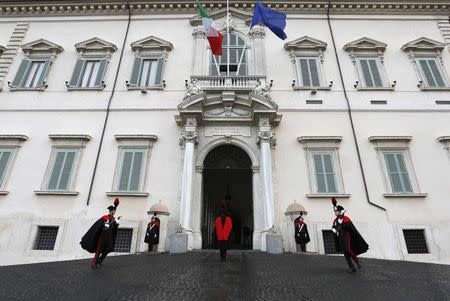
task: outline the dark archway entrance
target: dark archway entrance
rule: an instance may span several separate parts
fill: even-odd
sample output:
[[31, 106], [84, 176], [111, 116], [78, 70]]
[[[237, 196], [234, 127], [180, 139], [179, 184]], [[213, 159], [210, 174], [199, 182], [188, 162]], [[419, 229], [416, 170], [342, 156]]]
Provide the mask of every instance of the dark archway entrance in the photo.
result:
[[202, 237], [202, 248], [215, 248], [213, 234], [214, 227], [214, 220], [218, 213], [219, 206], [219, 201], [225, 199], [229, 208], [233, 222], [233, 230], [231, 234], [231, 248], [238, 249], [252, 249], [254, 223], [253, 218], [252, 177], [251, 160], [245, 151], [238, 147], [233, 145], [221, 145], [210, 151], [204, 160], [203, 181]]

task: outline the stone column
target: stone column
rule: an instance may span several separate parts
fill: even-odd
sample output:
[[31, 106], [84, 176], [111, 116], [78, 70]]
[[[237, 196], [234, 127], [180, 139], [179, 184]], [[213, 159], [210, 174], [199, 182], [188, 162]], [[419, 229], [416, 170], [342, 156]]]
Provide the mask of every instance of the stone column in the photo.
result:
[[249, 50], [250, 53], [249, 58], [249, 73], [247, 74], [254, 75], [266, 75], [265, 65], [266, 67], [265, 58], [265, 49], [263, 41], [265, 37], [265, 28], [259, 25], [256, 25], [249, 33], [251, 47]]
[[199, 26], [194, 28], [192, 34], [194, 41], [194, 57], [192, 61], [192, 67], [191, 65], [192, 75], [202, 75], [209, 74], [208, 69], [209, 65], [204, 64], [208, 62], [207, 53], [207, 49], [206, 38], [203, 26]]
[[196, 118], [188, 118], [186, 122], [185, 130], [181, 132], [180, 144], [184, 147], [184, 155], [182, 179], [181, 193], [180, 210], [180, 222], [181, 226], [186, 230], [191, 231], [191, 223], [190, 218], [191, 216], [193, 176], [195, 160], [195, 146], [198, 142], [198, 133], [196, 129]]
[[272, 168], [271, 147], [274, 147], [276, 143], [274, 136], [274, 132], [270, 130], [269, 118], [260, 118], [259, 123], [259, 130], [257, 133], [257, 142], [260, 148], [260, 167], [262, 200], [263, 202], [265, 222], [265, 231], [273, 226], [274, 226], [274, 200], [273, 191]]

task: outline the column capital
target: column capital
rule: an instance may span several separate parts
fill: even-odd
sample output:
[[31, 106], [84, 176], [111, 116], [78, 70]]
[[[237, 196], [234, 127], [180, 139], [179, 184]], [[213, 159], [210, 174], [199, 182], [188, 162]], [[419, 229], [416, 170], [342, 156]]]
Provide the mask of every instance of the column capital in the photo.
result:
[[199, 28], [194, 28], [192, 34], [193, 38], [196, 39], [202, 38], [201, 39], [207, 38], [206, 37], [203, 27], [197, 27]]
[[257, 134], [257, 143], [260, 147], [261, 143], [269, 143], [272, 149], [273, 148], [277, 145], [276, 144], [275, 131], [258, 131]]
[[259, 38], [261, 39], [265, 37], [265, 31], [264, 27], [260, 26], [261, 25], [257, 25], [251, 29], [249, 33], [249, 37], [252, 39]]
[[194, 143], [194, 145], [197, 145], [198, 143], [198, 138], [199, 136], [198, 131], [194, 130], [185, 130], [181, 131], [181, 137], [179, 141], [180, 146], [183, 148], [185, 147], [186, 143]]

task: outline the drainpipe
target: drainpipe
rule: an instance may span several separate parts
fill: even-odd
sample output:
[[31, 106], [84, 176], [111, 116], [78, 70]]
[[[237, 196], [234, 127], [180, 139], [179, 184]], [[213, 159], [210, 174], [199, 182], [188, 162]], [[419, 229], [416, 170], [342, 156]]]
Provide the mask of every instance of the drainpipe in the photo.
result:
[[111, 93], [108, 102], [105, 118], [103, 123], [103, 127], [99, 145], [97, 152], [94, 168], [91, 180], [87, 199], [86, 204], [89, 205], [92, 191], [95, 178], [97, 170], [99, 159], [102, 148], [105, 133], [109, 117], [110, 112], [110, 108], [115, 92], [117, 82], [122, 60], [127, 39], [129, 31], [131, 20], [131, 12], [128, 0], [125, 4], [127, 8], [128, 12], [128, 17], [127, 26], [123, 41], [117, 69], [114, 80]]
[[332, 40], [333, 47], [338, 67], [341, 82], [343, 89], [344, 96], [346, 100], [348, 117], [350, 122], [354, 141], [355, 145], [361, 173], [363, 181], [366, 197], [367, 202], [371, 205], [382, 210], [386, 211], [386, 208], [372, 202], [371, 202], [366, 180], [365, 173], [363, 167], [359, 146], [357, 139], [355, 128], [353, 120], [352, 112], [349, 100], [347, 93], [339, 58], [337, 51], [336, 45], [332, 28], [330, 18], [330, 14], [331, 0], [328, 2], [327, 13], [327, 20], [330, 33]]

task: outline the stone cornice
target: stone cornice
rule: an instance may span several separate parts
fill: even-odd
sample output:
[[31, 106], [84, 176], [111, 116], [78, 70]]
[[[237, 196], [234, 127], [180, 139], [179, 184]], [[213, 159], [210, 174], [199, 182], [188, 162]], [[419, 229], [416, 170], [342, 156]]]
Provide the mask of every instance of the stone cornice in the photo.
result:
[[[57, 0], [49, 0], [45, 1], [7, 1], [0, 4], [0, 16], [76, 15], [123, 15], [128, 13], [126, 1], [112, 0], [75, 0], [71, 1]], [[362, 0], [357, 1], [347, 0], [348, 1], [338, 0], [331, 3], [330, 14], [365, 14], [420, 15], [447, 15], [450, 9], [450, 1], [438, 0], [427, 3], [418, 0], [402, 1], [395, 1], [391, 0], [382, 2]], [[171, 0], [148, 1], [130, 0], [130, 11], [134, 14], [140, 14], [197, 13], [195, 1], [187, 0]], [[283, 0], [279, 1], [265, 1], [266, 6], [289, 13], [316, 14], [326, 14], [328, 7], [328, 1], [314, 0], [306, 1]], [[203, 6], [211, 13], [226, 7], [226, 0], [203, 0]], [[235, 9], [241, 9], [251, 12], [255, 4], [255, 0], [231, 0], [230, 6]]]

